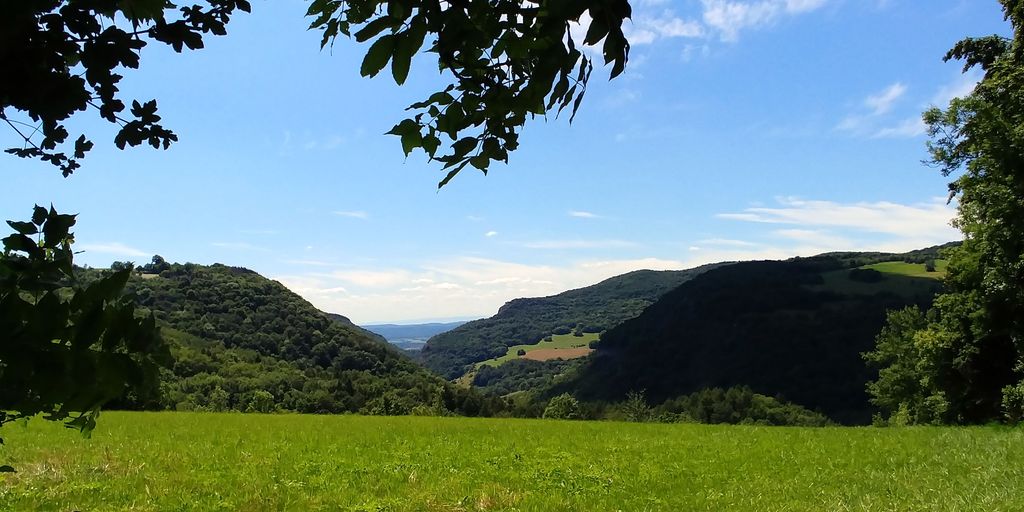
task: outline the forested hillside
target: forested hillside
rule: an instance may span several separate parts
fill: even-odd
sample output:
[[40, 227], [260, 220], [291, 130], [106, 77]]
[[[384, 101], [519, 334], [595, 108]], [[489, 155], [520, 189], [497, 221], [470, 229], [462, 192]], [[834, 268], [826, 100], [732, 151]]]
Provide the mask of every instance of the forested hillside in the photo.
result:
[[466, 373], [475, 363], [504, 355], [509, 347], [521, 344], [535, 344], [551, 334], [566, 334], [570, 332], [601, 332], [637, 315], [662, 295], [686, 281], [716, 265], [710, 265], [688, 270], [674, 271], [640, 270], [614, 277], [588, 287], [568, 291], [549, 297], [516, 299], [507, 303], [492, 317], [470, 322], [450, 331], [432, 337], [422, 351], [422, 361], [431, 369], [449, 379], [454, 379]]
[[328, 316], [280, 284], [247, 269], [217, 265], [174, 264], [153, 273], [133, 276], [127, 287], [139, 306], [154, 313], [169, 343], [174, 360], [163, 376], [160, 396], [126, 398], [125, 406], [156, 408], [260, 410], [278, 408], [304, 412], [331, 412], [358, 411], [374, 414], [405, 414], [417, 407], [443, 408], [465, 414], [487, 414], [501, 402], [484, 399], [473, 391], [457, 388], [429, 373], [378, 336], [361, 329], [339, 315]]
[[868, 253], [841, 253], [782, 261], [742, 262], [711, 270], [673, 289], [637, 317], [605, 332], [595, 351], [570, 379], [561, 381], [550, 393], [572, 392], [582, 400], [616, 401], [630, 391], [643, 391], [653, 404], [711, 387], [749, 386], [754, 392], [782, 398], [821, 412], [840, 422], [861, 423], [871, 419], [865, 384], [872, 376], [860, 355], [873, 347], [873, 341], [884, 322], [886, 310], [911, 304], [926, 305], [941, 287], [940, 280], [879, 272], [858, 267], [886, 260], [931, 261], [938, 256], [937, 248], [900, 255]]

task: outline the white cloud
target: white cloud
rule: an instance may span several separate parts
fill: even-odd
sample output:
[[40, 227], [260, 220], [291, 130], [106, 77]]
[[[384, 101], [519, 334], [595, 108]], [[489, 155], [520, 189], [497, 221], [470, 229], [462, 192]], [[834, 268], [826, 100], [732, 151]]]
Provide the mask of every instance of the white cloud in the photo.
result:
[[[719, 218], [759, 223], [794, 225], [809, 228], [827, 228], [840, 229], [862, 234], [866, 233], [886, 235], [896, 241], [906, 241], [907, 249], [941, 243], [962, 238], [960, 233], [950, 225], [956, 210], [942, 200], [919, 204], [907, 205], [883, 201], [877, 202], [839, 203], [828, 201], [803, 200], [798, 198], [778, 198], [779, 207], [751, 207], [741, 212], [718, 214]], [[792, 230], [788, 232], [791, 237], [798, 232]]]
[[870, 95], [863, 100], [863, 105], [868, 109], [867, 113], [849, 115], [838, 123], [836, 130], [843, 131], [857, 136], [888, 137], [893, 137], [910, 131], [905, 127], [901, 130], [881, 128], [876, 127], [883, 121], [882, 117], [889, 113], [899, 99], [903, 97], [907, 90], [906, 86], [898, 81], [878, 93]]
[[907, 87], [901, 83], [898, 82], [891, 85], [884, 90], [876, 94], [868, 96], [863, 103], [871, 110], [871, 115], [877, 116], [888, 113], [896, 102], [906, 93]]
[[600, 216], [594, 213], [588, 211], [572, 210], [567, 213], [570, 217], [591, 219], [600, 218]]
[[83, 244], [75, 247], [89, 253], [109, 254], [117, 256], [138, 257], [145, 257], [152, 254], [124, 244], [119, 242], [111, 242], [107, 243], [101, 243]]
[[930, 104], [945, 109], [949, 103], [953, 98], [968, 96], [973, 91], [982, 77], [982, 73], [976, 70], [971, 70], [970, 72], [958, 75], [953, 81], [940, 87], [930, 101]]
[[490, 237], [494, 237], [498, 235], [498, 232], [493, 230], [491, 231], [486, 232], [484, 236], [490, 238]]
[[785, 15], [797, 15], [817, 10], [826, 4], [828, 0], [763, 0], [748, 2], [737, 0], [702, 0], [703, 8], [703, 20], [705, 25], [717, 31], [723, 41], [736, 41], [741, 31], [750, 28], [756, 28], [772, 24]]
[[[708, 238], [689, 246], [679, 258], [581, 259], [576, 260], [556, 259], [556, 263], [531, 264], [477, 257], [463, 256], [419, 263], [406, 268], [379, 268], [367, 270], [311, 273], [274, 277], [324, 311], [343, 313], [358, 322], [415, 320], [490, 316], [505, 302], [517, 297], [542, 297], [593, 284], [613, 276], [640, 269], [664, 270], [689, 268], [713, 262], [776, 259], [813, 255], [838, 250], [863, 250], [899, 252], [959, 239], [959, 233], [948, 225], [955, 209], [939, 200], [925, 203], [906, 205], [884, 201], [851, 203], [780, 198], [775, 206], [754, 206], [738, 212], [719, 214], [720, 218], [753, 223], [767, 228], [748, 239]], [[534, 244], [546, 248], [565, 247], [569, 248], [634, 245], [628, 242], [613, 240], [593, 241], [571, 240], [567, 242]]]
[[334, 211], [333, 213], [339, 216], [351, 218], [355, 218], [365, 220], [369, 218], [369, 214], [364, 211], [359, 210], [355, 211]]
[[883, 127], [877, 130], [872, 136], [872, 138], [912, 138], [920, 136], [926, 133], [927, 128], [921, 116], [916, 116], [904, 120], [895, 125]]
[[275, 278], [322, 310], [341, 313], [357, 322], [366, 323], [374, 321], [404, 321], [453, 317], [481, 317], [493, 315], [501, 305], [514, 298], [546, 296], [589, 285], [626, 272], [642, 269], [662, 270], [687, 268], [687, 261], [653, 258], [614, 260], [586, 260], [555, 265], [533, 265], [476, 257], [460, 257], [440, 262], [423, 264], [411, 269], [381, 269], [356, 273], [307, 274], [279, 276]]
[[685, 20], [674, 15], [672, 11], [666, 10], [657, 14], [642, 12], [635, 16], [631, 24], [624, 25], [624, 32], [631, 45], [642, 45], [652, 43], [659, 39], [676, 38], [699, 38], [705, 36], [705, 27], [697, 20]]

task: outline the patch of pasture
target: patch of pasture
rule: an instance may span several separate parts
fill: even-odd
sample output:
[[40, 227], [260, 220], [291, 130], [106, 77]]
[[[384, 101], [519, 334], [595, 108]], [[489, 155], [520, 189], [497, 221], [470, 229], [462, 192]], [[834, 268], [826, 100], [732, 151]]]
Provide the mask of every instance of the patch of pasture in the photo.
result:
[[945, 277], [949, 261], [940, 259], [935, 261], [935, 271], [928, 272], [925, 264], [909, 263], [901, 261], [882, 262], [864, 266], [859, 268], [876, 270], [885, 274], [893, 274], [911, 277], [917, 277], [935, 279], [941, 279]]
[[14, 465], [19, 473], [0, 475], [0, 510], [205, 511], [375, 511], [590, 510], [667, 511], [683, 510], [788, 511], [855, 510], [859, 511], [1024, 510], [1024, 430], [1000, 428], [796, 428], [450, 418], [165, 413], [104, 413], [92, 440], [42, 420], [3, 427], [0, 461]]
[[[599, 339], [599, 333], [585, 333], [581, 336], [575, 336], [571, 334], [559, 335], [551, 335], [552, 341], [540, 341], [539, 343], [531, 345], [517, 345], [509, 347], [505, 355], [495, 358], [480, 362], [477, 366], [485, 365], [488, 366], [498, 366], [508, 361], [523, 357], [533, 359], [528, 355], [533, 351], [542, 350], [549, 351], [557, 349], [573, 349], [588, 348], [590, 343]], [[522, 356], [518, 353], [522, 349], [526, 354]], [[571, 352], [565, 354], [568, 356]], [[575, 357], [581, 357], [577, 354]]]
[[543, 349], [529, 351], [521, 358], [539, 361], [543, 361], [560, 359], [567, 360], [587, 356], [594, 350], [587, 347], [579, 348]]

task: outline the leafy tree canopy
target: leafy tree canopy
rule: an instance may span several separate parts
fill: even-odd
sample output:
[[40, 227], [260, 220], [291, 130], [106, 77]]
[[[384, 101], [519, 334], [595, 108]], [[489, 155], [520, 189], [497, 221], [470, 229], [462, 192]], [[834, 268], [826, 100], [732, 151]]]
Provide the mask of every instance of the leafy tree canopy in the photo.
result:
[[964, 243], [949, 253], [947, 292], [937, 297], [927, 319], [906, 312], [890, 317], [888, 329], [880, 335], [877, 349], [867, 357], [884, 367], [878, 381], [869, 388], [878, 404], [893, 412], [902, 409], [911, 421], [970, 423], [993, 421], [1005, 413], [1007, 419], [1020, 418], [1024, 371], [1024, 252], [1024, 96], [1024, 0], [1000, 0], [1014, 31], [1012, 39], [995, 36], [963, 39], [944, 57], [963, 61], [965, 71], [979, 66], [985, 76], [970, 95], [952, 100], [946, 109], [933, 108], [923, 115], [929, 129], [931, 162], [947, 176], [957, 176], [950, 185], [951, 197], [959, 201], [955, 225], [964, 232]]
[[[628, 0], [456, 0], [313, 0], [309, 6], [310, 28], [323, 32], [322, 47], [333, 44], [339, 35], [370, 43], [360, 68], [362, 76], [374, 77], [390, 64], [391, 74], [398, 85], [406, 81], [413, 57], [423, 49], [436, 55], [439, 69], [451, 75], [453, 83], [408, 108], [416, 113], [394, 126], [389, 133], [400, 137], [406, 155], [418, 148], [449, 171], [438, 186], [443, 186], [468, 164], [486, 173], [491, 161], [505, 161], [518, 146], [518, 131], [530, 117], [571, 107], [573, 116], [581, 104], [594, 65], [572, 37], [573, 26], [590, 21], [582, 44], [601, 46], [604, 62], [612, 65], [612, 78], [623, 72], [630, 50], [620, 25], [632, 14]], [[53, 163], [68, 177], [94, 144], [83, 134], [67, 147], [71, 135], [63, 124], [76, 113], [93, 109], [105, 120], [121, 125], [114, 141], [118, 148], [143, 144], [166, 148], [178, 137], [160, 123], [156, 101], [132, 101], [130, 109], [118, 95], [122, 69], [139, 67], [142, 50], [151, 40], [169, 45], [177, 51], [202, 49], [204, 35], [226, 35], [226, 26], [235, 11], [251, 11], [247, 0], [207, 0], [181, 9], [166, 0], [44, 0], [29, 2], [5, 2], [0, 8], [0, 66], [10, 78], [0, 81], [0, 116], [25, 142], [6, 152]]]

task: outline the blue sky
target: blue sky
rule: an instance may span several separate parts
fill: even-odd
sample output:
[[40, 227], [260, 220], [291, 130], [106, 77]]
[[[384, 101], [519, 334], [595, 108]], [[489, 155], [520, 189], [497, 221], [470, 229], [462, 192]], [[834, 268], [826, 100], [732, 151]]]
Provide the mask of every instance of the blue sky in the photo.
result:
[[[141, 70], [125, 73], [125, 98], [157, 99], [165, 122], [182, 140], [167, 151], [113, 148], [113, 129], [88, 117], [73, 120], [68, 128], [87, 131], [98, 146], [68, 180], [46, 164], [4, 156], [0, 160], [9, 188], [0, 207], [4, 219], [25, 219], [36, 202], [80, 214], [76, 234], [80, 263], [103, 267], [115, 260], [146, 262], [153, 253], [174, 261], [246, 266], [284, 283], [322, 309], [347, 315], [360, 323], [483, 317], [511, 298], [552, 294], [638, 268], [677, 269], [720, 260], [779, 258], [838, 250], [909, 250], [958, 238], [945, 200], [947, 179], [920, 163], [926, 156], [921, 110], [969, 91], [978, 77], [961, 75], [958, 63], [942, 63], [941, 56], [962, 36], [1009, 32], [996, 0], [638, 0], [628, 34], [634, 46], [626, 73], [611, 83], [598, 69], [576, 122], [553, 118], [531, 121], [508, 165], [494, 165], [488, 177], [469, 169], [439, 192], [440, 169], [417, 154], [405, 159], [397, 139], [382, 134], [403, 117], [403, 108], [446, 84], [429, 55], [420, 56], [405, 87], [396, 86], [386, 72], [371, 81], [357, 76], [364, 46], [342, 39], [330, 51], [319, 51], [319, 35], [306, 31], [305, 1], [254, 1], [253, 13], [233, 19], [227, 37], [207, 39], [207, 49], [179, 55], [153, 44], [144, 51]], [[0, 130], [0, 145], [14, 145], [13, 134]]]

